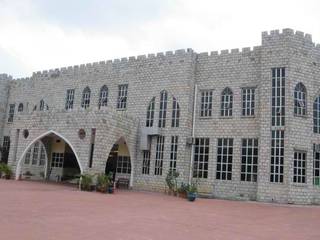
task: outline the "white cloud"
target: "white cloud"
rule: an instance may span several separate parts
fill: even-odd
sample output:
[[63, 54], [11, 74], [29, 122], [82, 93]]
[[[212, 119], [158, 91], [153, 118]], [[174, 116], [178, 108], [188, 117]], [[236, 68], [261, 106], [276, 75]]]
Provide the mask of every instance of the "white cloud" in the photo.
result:
[[[320, 5], [319, 1], [314, 0], [296, 1], [298, 0], [282, 1], [271, 0], [267, 1], [233, 0], [216, 1], [210, 0], [182, 0], [170, 1], [170, 6], [166, 1], [166, 7], [152, 17], [145, 12], [154, 10], [143, 8], [141, 12], [130, 13], [130, 17], [125, 17], [129, 8], [121, 12], [117, 7], [118, 14], [124, 16], [120, 29], [112, 27], [117, 25], [116, 18], [113, 23], [109, 18], [104, 22], [99, 22], [99, 27], [94, 27], [94, 19], [90, 19], [91, 26], [84, 26], [73, 23], [71, 28], [66, 15], [61, 21], [53, 21], [45, 16], [36, 2], [31, 0], [9, 1], [0, 0], [0, 27], [1, 31], [0, 44], [0, 49], [4, 49], [7, 54], [0, 53], [0, 63], [5, 61], [11, 55], [11, 65], [1, 65], [0, 72], [7, 72], [15, 76], [29, 76], [32, 71], [129, 56], [190, 47], [199, 52], [204, 51], [218, 50], [259, 45], [261, 31], [288, 27], [313, 34], [315, 42], [320, 42], [320, 16], [318, 12]], [[134, 18], [146, 13], [146, 18], [141, 17], [135, 23]], [[100, 18], [99, 14], [104, 13], [99, 9], [96, 18], [98, 23]], [[12, 59], [16, 59], [16, 66], [12, 63]], [[132, 1], [127, 0], [127, 4], [133, 4]], [[76, 10], [69, 14], [77, 14]], [[135, 11], [140, 8], [136, 7]]]

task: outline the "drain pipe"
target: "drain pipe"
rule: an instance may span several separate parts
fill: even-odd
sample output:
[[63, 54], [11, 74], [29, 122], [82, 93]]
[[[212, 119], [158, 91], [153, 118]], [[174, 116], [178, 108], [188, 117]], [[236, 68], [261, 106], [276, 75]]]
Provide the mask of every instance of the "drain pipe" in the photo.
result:
[[194, 145], [193, 140], [195, 136], [195, 121], [196, 115], [197, 93], [197, 84], [195, 84], [194, 93], [194, 98], [193, 111], [192, 128], [192, 144], [191, 149], [190, 166], [189, 178], [188, 182], [190, 186], [192, 179], [193, 168], [194, 156]]

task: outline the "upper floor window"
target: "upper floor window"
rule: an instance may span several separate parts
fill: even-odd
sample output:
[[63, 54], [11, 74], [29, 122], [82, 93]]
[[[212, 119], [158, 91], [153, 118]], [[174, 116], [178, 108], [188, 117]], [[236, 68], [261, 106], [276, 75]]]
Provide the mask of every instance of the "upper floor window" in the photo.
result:
[[313, 126], [314, 133], [320, 133], [320, 96], [318, 96], [315, 100], [313, 104], [313, 122], [314, 128]]
[[9, 106], [9, 110], [8, 121], [10, 123], [14, 122], [13, 121], [15, 109], [15, 104], [10, 104]]
[[82, 98], [81, 107], [86, 109], [89, 108], [90, 104], [90, 99], [91, 91], [89, 87], [86, 87], [83, 91]]
[[40, 103], [39, 109], [40, 111], [44, 111], [45, 109], [45, 104], [44, 100], [41, 100]]
[[284, 126], [285, 124], [285, 68], [273, 68], [272, 71], [272, 126]]
[[75, 90], [73, 89], [69, 89], [67, 90], [66, 101], [65, 108], [66, 110], [73, 109], [74, 98], [74, 94]]
[[306, 95], [307, 93], [306, 88], [302, 83], [298, 83], [295, 88], [294, 93], [294, 114], [298, 116], [305, 116], [306, 114]]
[[23, 107], [24, 109], [23, 103], [20, 103], [18, 106], [18, 112], [23, 112]]
[[128, 84], [122, 84], [124, 85], [119, 85], [118, 88], [118, 94], [117, 109], [126, 109], [127, 105], [127, 100], [128, 88]]
[[171, 127], [179, 127], [180, 110], [179, 104], [176, 99], [177, 98], [173, 97], [172, 112], [172, 122]]
[[211, 117], [212, 115], [212, 103], [213, 91], [211, 90], [203, 90], [205, 91], [201, 91], [201, 102], [200, 117]]
[[255, 112], [255, 89], [253, 88], [243, 88], [242, 91], [242, 116], [254, 116]]
[[107, 106], [108, 100], [108, 87], [105, 85], [101, 87], [99, 97], [99, 103], [98, 105], [99, 109], [104, 106]]
[[230, 88], [229, 89], [228, 87], [224, 89], [221, 96], [221, 116], [226, 117], [232, 116], [233, 100], [233, 93]]
[[159, 118], [158, 127], [160, 128], [164, 128], [166, 124], [166, 117], [167, 105], [168, 95], [166, 91], [162, 91], [160, 94], [160, 101]]
[[154, 122], [154, 118], [155, 104], [155, 97], [153, 97], [149, 104], [147, 111], [146, 122], [146, 127], [152, 127]]

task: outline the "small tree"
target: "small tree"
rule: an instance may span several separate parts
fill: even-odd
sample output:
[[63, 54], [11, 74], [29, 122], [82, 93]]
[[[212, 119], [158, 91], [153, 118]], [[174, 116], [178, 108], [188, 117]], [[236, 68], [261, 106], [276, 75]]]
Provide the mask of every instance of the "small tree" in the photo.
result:
[[170, 191], [175, 192], [173, 193], [177, 193], [178, 185], [177, 179], [179, 176], [179, 172], [178, 172], [175, 170], [170, 169], [167, 174], [166, 179], [166, 183]]

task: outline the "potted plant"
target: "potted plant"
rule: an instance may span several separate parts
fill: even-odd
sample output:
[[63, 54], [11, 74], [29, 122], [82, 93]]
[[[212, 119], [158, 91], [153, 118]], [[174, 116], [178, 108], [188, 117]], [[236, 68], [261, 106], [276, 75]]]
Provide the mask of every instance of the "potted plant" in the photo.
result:
[[103, 174], [98, 174], [97, 178], [97, 182], [96, 187], [97, 191], [104, 193], [106, 193], [107, 190], [109, 186], [109, 177], [107, 175]]
[[108, 183], [109, 182], [107, 189], [109, 194], [110, 192], [110, 194], [114, 193], [114, 188], [113, 183], [114, 185], [113, 180], [113, 174], [112, 172], [108, 172], [110, 173], [106, 175], [108, 179]]
[[169, 189], [169, 194], [176, 194], [178, 189], [177, 184], [178, 186], [177, 181], [178, 176], [179, 178], [179, 172], [178, 172], [175, 170], [170, 169], [168, 173], [167, 174], [166, 179], [166, 183]]
[[187, 198], [187, 196], [188, 184], [186, 184], [182, 182], [179, 188], [178, 187], [178, 191], [179, 197], [186, 198]]
[[190, 201], [195, 201], [195, 200], [197, 197], [197, 187], [195, 183], [192, 183], [188, 185], [187, 190], [187, 199]]
[[4, 164], [3, 164], [1, 168], [2, 168], [2, 174], [3, 174], [5, 179], [11, 179], [12, 174], [12, 170], [11, 169], [8, 165]]
[[81, 185], [81, 190], [86, 191], [90, 191], [94, 190], [92, 188], [93, 179], [92, 175], [88, 174], [83, 174], [82, 176], [81, 174], [81, 178], [80, 183], [81, 181], [80, 187]]

